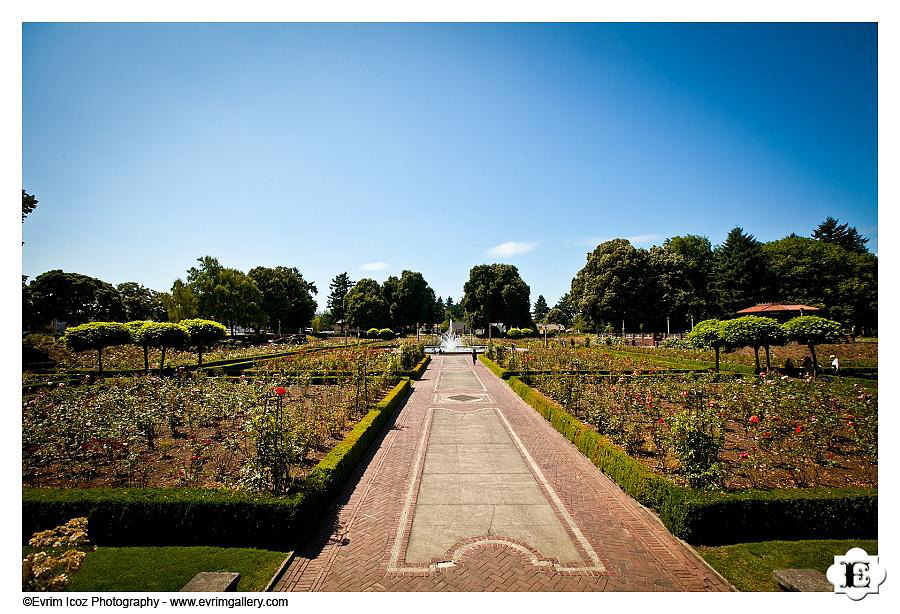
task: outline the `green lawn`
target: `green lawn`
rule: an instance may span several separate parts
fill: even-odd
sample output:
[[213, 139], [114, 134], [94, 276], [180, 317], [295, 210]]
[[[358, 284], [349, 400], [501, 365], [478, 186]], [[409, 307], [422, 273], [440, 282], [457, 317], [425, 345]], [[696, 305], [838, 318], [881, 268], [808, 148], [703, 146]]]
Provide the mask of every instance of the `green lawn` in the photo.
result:
[[178, 591], [199, 571], [233, 571], [241, 574], [237, 590], [242, 591], [262, 591], [288, 553], [242, 548], [193, 547], [100, 547], [94, 552], [87, 555], [81, 568], [73, 577], [68, 590], [73, 591]]
[[834, 555], [844, 555], [851, 547], [861, 547], [869, 554], [877, 554], [877, 540], [805, 540], [803, 541], [773, 541], [739, 544], [717, 547], [699, 547], [695, 548], [704, 559], [741, 591], [780, 591], [778, 585], [772, 578], [772, 573], [775, 569], [794, 568], [807, 568], [816, 569], [824, 573], [832, 563]]

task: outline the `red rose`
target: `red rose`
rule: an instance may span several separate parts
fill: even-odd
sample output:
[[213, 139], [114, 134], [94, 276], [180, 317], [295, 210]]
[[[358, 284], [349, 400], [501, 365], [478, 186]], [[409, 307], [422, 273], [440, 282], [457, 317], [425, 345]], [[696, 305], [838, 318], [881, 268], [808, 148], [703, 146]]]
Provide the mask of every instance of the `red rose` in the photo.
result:
[[796, 434], [797, 433], [801, 433], [803, 430], [803, 426], [801, 425], [797, 425], [795, 429]]
[[286, 393], [286, 389], [280, 386], [279, 386], [272, 389], [276, 392], [274, 393], [280, 397], [283, 397]]
[[753, 424], [756, 424], [760, 422], [760, 420], [758, 416], [757, 415], [753, 415], [749, 418], [749, 422]]

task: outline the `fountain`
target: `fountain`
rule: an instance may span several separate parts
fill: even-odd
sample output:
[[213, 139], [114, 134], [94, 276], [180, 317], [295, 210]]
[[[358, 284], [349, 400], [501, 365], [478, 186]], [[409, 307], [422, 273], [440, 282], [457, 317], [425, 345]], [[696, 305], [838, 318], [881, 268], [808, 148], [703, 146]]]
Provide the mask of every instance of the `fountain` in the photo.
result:
[[449, 322], [449, 327], [446, 333], [442, 334], [441, 337], [440, 348], [445, 352], [450, 352], [455, 351], [464, 345], [460, 335], [453, 332], [453, 322], [451, 318]]
[[445, 354], [452, 353], [470, 353], [474, 350], [477, 352], [484, 352], [484, 346], [467, 346], [461, 335], [454, 332], [453, 321], [450, 319], [449, 327], [447, 331], [440, 336], [440, 341], [439, 345], [431, 346], [426, 346], [425, 351], [428, 353], [441, 353]]

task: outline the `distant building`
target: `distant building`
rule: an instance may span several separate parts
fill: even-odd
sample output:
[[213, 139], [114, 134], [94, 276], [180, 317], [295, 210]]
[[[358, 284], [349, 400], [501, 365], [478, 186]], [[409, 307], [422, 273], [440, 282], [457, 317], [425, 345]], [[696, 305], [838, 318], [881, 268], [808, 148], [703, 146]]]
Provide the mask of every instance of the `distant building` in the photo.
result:
[[553, 323], [541, 323], [537, 324], [538, 330], [542, 335], [545, 331], [551, 333], [565, 332], [566, 329], [564, 325]]
[[757, 305], [737, 311], [737, 316], [743, 316], [750, 315], [768, 317], [784, 322], [794, 317], [806, 315], [812, 315], [822, 309], [802, 304], [788, 304], [766, 303]]

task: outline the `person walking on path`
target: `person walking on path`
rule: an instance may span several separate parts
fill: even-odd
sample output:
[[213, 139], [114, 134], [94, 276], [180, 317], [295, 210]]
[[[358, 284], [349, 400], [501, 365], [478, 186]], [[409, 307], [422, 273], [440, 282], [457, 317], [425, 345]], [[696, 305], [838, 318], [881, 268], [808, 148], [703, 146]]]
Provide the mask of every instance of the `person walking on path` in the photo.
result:
[[476, 350], [473, 346], [472, 351], [472, 355], [473, 367], [476, 363], [477, 355], [476, 353]]

